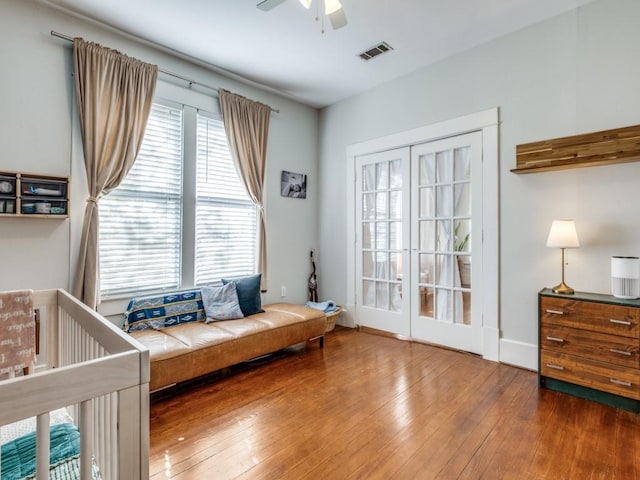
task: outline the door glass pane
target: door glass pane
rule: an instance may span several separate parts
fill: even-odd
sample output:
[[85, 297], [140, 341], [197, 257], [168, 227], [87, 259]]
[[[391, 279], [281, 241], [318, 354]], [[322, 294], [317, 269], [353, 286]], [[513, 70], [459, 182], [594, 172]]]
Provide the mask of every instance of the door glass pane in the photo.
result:
[[389, 218], [389, 207], [388, 200], [389, 192], [378, 192], [376, 195], [376, 218], [380, 219], [384, 219]]
[[364, 222], [362, 226], [362, 249], [370, 249], [374, 248], [374, 243], [375, 233], [374, 229], [376, 224], [372, 222]]
[[471, 288], [471, 256], [467, 255], [460, 255], [456, 257], [456, 263], [459, 273], [460, 287], [465, 288]]
[[377, 164], [376, 165], [376, 187], [378, 190], [385, 189], [389, 188], [389, 162], [382, 162]]
[[402, 258], [400, 253], [390, 253], [389, 258], [389, 280], [401, 280], [401, 262]]
[[375, 164], [370, 164], [363, 166], [363, 185], [362, 187], [364, 192], [367, 192], [375, 190]]
[[469, 183], [454, 184], [454, 215], [458, 217], [461, 216], [471, 216], [471, 184]]
[[420, 315], [433, 318], [434, 316], [434, 289], [426, 287], [419, 287], [420, 299]]
[[436, 216], [450, 216], [452, 213], [451, 202], [452, 204], [452, 190], [450, 185], [445, 185], [441, 186], [436, 186]]
[[363, 261], [363, 265], [362, 270], [363, 268], [362, 277], [373, 278], [374, 254], [375, 253], [366, 251], [362, 253]]
[[434, 156], [432, 153], [420, 156], [419, 163], [419, 185], [423, 186], [426, 185], [431, 185], [435, 183], [435, 163]]
[[443, 152], [436, 152], [436, 179], [437, 183], [444, 183], [451, 182], [452, 178], [452, 172], [451, 151], [445, 151]]
[[394, 188], [402, 188], [402, 179], [401, 162], [399, 159], [391, 162], [390, 165], [390, 183], [389, 187], [393, 189]]
[[448, 219], [446, 220], [438, 220], [436, 223], [436, 250], [443, 252], [448, 252], [452, 251], [453, 244], [452, 221]]
[[455, 252], [471, 252], [471, 220], [459, 220], [455, 222], [454, 236], [455, 242]]
[[375, 219], [375, 194], [364, 194], [362, 197], [362, 216], [364, 220]]
[[444, 287], [453, 287], [452, 276], [452, 263], [453, 257], [450, 255], [436, 255], [436, 285]]
[[387, 280], [388, 278], [387, 274], [389, 269], [389, 261], [388, 254], [384, 252], [376, 252], [376, 278], [378, 279]]
[[390, 222], [388, 226], [389, 226], [389, 240], [390, 244], [389, 245], [390, 249], [395, 250], [402, 250], [403, 247], [402, 242], [402, 222]]
[[389, 218], [394, 219], [401, 218], [402, 214], [402, 191], [392, 191], [389, 193], [390, 197], [390, 213]]
[[376, 308], [388, 309], [389, 305], [389, 301], [388, 283], [384, 282], [376, 282]]
[[440, 321], [446, 321], [452, 323], [453, 316], [452, 293], [450, 290], [437, 288], [436, 291], [436, 295], [435, 318]]
[[366, 280], [363, 280], [363, 305], [371, 307], [375, 307], [375, 282]]
[[471, 169], [470, 158], [471, 148], [468, 146], [460, 148], [454, 149], [454, 181], [470, 181]]
[[435, 255], [431, 254], [420, 254], [419, 259], [419, 282], [422, 284], [434, 284], [435, 280]]
[[401, 290], [401, 283], [393, 283], [389, 285], [390, 293], [389, 291], [390, 299], [390, 303], [389, 307], [391, 311], [397, 312], [401, 312], [401, 306], [402, 301]]
[[[462, 317], [462, 323], [466, 325], [471, 325], [471, 300], [472, 292], [468, 291], [469, 292], [462, 292], [462, 307], [463, 309], [461, 317]], [[458, 319], [460, 316], [458, 314]]]
[[423, 220], [418, 222], [420, 226], [419, 231], [419, 249], [422, 251], [435, 251], [435, 222], [431, 220]]
[[435, 216], [434, 190], [432, 186], [427, 188], [420, 188], [419, 193], [420, 202], [419, 211], [419, 216], [422, 218]]
[[389, 246], [387, 234], [387, 222], [376, 222], [376, 244], [375, 249], [389, 249]]

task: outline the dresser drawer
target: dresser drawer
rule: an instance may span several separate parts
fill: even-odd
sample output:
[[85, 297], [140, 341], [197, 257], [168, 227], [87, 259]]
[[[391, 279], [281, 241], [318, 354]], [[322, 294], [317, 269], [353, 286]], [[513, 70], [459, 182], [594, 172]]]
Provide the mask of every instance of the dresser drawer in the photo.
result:
[[640, 338], [640, 309], [636, 308], [610, 304], [541, 296], [540, 301], [540, 315], [542, 324], [552, 324], [589, 330], [598, 332], [624, 336], [634, 338]]
[[560, 326], [542, 323], [540, 342], [540, 348], [557, 352], [574, 355], [613, 364], [640, 369], [640, 343], [637, 339]]
[[556, 352], [541, 350], [541, 357], [540, 374], [546, 377], [552, 378], [630, 398], [640, 400], [640, 370], [606, 364], [597, 361]]

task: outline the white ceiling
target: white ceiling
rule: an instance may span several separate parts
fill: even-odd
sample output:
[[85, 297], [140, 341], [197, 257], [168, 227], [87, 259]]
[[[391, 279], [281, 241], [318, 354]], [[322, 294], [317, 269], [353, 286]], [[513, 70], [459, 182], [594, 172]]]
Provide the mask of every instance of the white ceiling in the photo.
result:
[[[593, 0], [341, 0], [349, 23], [343, 29], [332, 30], [329, 21], [325, 25], [325, 34], [321, 33], [321, 24], [314, 20], [316, 10], [314, 6], [307, 10], [296, 0], [288, 0], [267, 13], [256, 8], [257, 0], [42, 0], [48, 3], [155, 43], [273, 89], [291, 98], [315, 107], [326, 106], [485, 42], [585, 4]], [[383, 41], [387, 42], [395, 50], [365, 62], [357, 54]], [[60, 32], [73, 36], [75, 32]]]

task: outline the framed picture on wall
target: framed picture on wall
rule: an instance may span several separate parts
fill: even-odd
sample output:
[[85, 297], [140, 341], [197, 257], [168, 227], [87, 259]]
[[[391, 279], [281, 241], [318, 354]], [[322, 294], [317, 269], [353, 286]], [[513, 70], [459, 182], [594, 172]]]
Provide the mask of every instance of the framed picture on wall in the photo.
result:
[[281, 176], [281, 196], [293, 198], [299, 198], [306, 199], [306, 191], [307, 175], [305, 174], [286, 171], [283, 170]]

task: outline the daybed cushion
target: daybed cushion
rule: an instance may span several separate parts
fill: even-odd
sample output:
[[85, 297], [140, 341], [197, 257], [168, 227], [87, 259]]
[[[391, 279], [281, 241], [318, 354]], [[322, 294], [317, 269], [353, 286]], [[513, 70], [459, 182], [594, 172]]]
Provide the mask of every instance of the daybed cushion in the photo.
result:
[[131, 332], [131, 335], [150, 349], [151, 372], [150, 391], [176, 383], [195, 378], [199, 376], [273, 352], [294, 344], [323, 335], [326, 329], [326, 318], [324, 313], [304, 306], [279, 303], [264, 306], [264, 312], [236, 320], [225, 320], [207, 324], [200, 322], [187, 323], [157, 331], [151, 330]]

